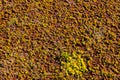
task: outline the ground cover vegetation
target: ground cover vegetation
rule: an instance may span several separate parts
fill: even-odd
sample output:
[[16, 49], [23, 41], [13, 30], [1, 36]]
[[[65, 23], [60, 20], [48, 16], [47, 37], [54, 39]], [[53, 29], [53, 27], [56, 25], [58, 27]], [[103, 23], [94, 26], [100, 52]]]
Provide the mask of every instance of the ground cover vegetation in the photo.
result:
[[120, 80], [120, 0], [0, 0], [0, 80]]

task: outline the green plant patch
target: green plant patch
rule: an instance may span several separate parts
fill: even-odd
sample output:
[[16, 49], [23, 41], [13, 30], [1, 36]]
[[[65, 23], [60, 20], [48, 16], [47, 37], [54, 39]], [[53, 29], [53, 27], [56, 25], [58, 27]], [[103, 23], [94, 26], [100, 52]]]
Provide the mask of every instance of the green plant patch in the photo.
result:
[[64, 72], [65, 70], [65, 73], [68, 77], [70, 75], [74, 75], [80, 77], [81, 77], [83, 73], [87, 71], [86, 65], [83, 59], [82, 57], [81, 59], [81, 54], [76, 54], [78, 53], [74, 52], [71, 54], [67, 53], [69, 52], [65, 52], [61, 54], [61, 61], [62, 67], [61, 67]]

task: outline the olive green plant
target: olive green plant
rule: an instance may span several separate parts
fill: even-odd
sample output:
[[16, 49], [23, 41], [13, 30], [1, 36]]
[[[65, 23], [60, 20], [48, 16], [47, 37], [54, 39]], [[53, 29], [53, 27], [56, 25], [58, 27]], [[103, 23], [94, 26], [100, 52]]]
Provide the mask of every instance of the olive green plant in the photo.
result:
[[65, 70], [65, 73], [67, 76], [72, 75], [79, 76], [77, 77], [82, 77], [82, 74], [87, 71], [86, 65], [85, 64], [83, 58], [81, 58], [81, 54], [76, 54], [78, 53], [74, 52], [71, 54], [67, 53], [69, 52], [65, 52], [61, 54], [61, 61], [62, 67], [61, 67], [64, 72]]

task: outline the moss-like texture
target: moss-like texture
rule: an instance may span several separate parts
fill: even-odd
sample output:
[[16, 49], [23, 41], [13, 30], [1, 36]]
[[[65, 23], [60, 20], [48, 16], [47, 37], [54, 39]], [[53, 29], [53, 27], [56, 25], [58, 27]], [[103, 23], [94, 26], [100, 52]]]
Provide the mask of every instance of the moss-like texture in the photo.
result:
[[58, 80], [78, 80], [76, 79], [85, 80], [120, 80], [120, 0], [0, 0], [0, 80]]
[[61, 66], [62, 64], [61, 69], [63, 69], [63, 71], [64, 71], [66, 76], [73, 75], [78, 77], [78, 80], [81, 76], [82, 78], [82, 73], [86, 72], [87, 70], [86, 65], [83, 60], [83, 58], [81, 58], [81, 54], [76, 54], [78, 53], [74, 52], [71, 54], [70, 54], [66, 52], [65, 52], [61, 54]]

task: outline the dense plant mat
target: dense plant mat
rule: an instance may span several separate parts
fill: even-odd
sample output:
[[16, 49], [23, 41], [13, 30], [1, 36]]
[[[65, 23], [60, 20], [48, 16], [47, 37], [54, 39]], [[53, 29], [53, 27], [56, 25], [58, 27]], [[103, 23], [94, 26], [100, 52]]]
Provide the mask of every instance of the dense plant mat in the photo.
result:
[[120, 0], [0, 0], [0, 80], [120, 80]]

